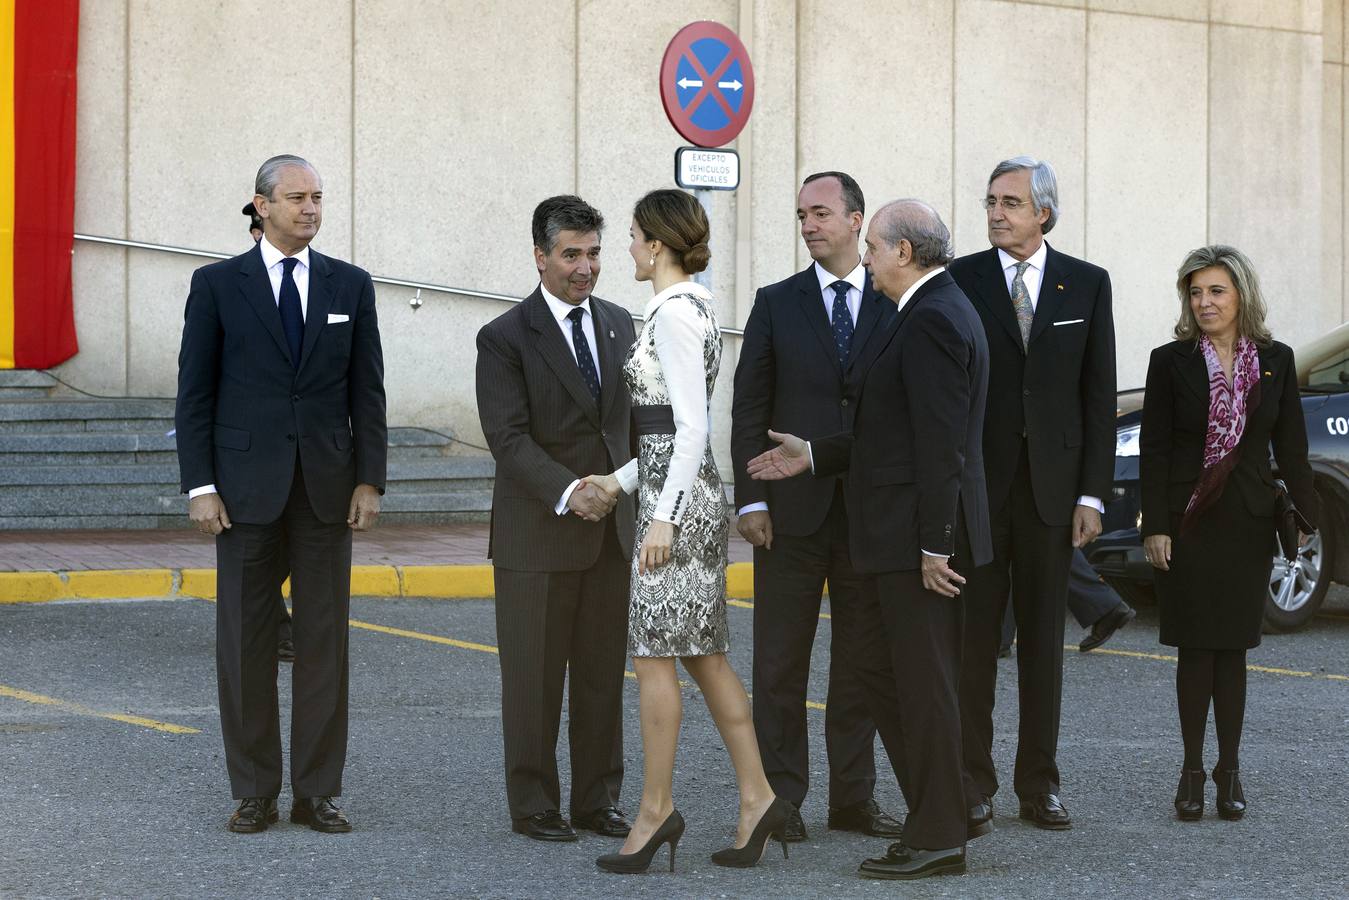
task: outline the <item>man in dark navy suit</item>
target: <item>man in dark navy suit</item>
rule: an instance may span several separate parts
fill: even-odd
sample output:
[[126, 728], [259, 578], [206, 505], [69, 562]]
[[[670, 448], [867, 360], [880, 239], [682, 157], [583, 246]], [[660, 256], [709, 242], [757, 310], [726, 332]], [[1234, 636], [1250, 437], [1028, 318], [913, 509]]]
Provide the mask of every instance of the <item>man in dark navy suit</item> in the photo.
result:
[[797, 214], [802, 238], [814, 262], [804, 271], [758, 291], [746, 326], [735, 376], [731, 446], [735, 469], [739, 532], [754, 547], [753, 718], [764, 767], [775, 792], [797, 808], [785, 831], [787, 841], [804, 841], [808, 836], [799, 812], [810, 782], [805, 699], [811, 653], [826, 581], [833, 621], [825, 728], [829, 770], [829, 828], [897, 838], [902, 827], [875, 804], [874, 726], [841, 636], [855, 611], [860, 581], [848, 556], [848, 518], [842, 478], [800, 479], [771, 484], [750, 479], [745, 469], [749, 459], [770, 448], [768, 428], [812, 438], [850, 429], [856, 407], [844, 374], [895, 310], [875, 289], [861, 263], [858, 246], [864, 214], [864, 198], [856, 181], [844, 172], [829, 171], [807, 176], [799, 192]]
[[291, 750], [292, 820], [324, 832], [349, 832], [351, 824], [332, 799], [341, 794], [347, 741], [348, 627], [352, 532], [370, 528], [378, 517], [386, 472], [387, 438], [382, 355], [372, 280], [365, 271], [309, 249], [321, 225], [322, 185], [317, 171], [301, 157], [286, 155], [267, 160], [256, 174], [254, 206], [263, 222], [264, 238], [243, 255], [198, 269], [192, 279], [180, 352], [176, 428], [183, 491], [190, 495], [189, 517], [201, 532], [217, 537], [217, 675], [226, 761], [234, 797], [241, 801], [228, 826], [235, 832], [260, 832], [277, 819], [282, 766], [277, 689], [277, 572], [290, 570], [294, 596], [293, 637], [295, 648]]

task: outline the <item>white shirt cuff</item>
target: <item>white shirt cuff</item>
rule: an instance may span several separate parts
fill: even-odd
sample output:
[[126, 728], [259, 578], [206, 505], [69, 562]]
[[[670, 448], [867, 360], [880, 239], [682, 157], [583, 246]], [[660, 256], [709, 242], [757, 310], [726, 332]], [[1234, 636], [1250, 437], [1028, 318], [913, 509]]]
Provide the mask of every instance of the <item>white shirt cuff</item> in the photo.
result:
[[188, 493], [189, 500], [208, 494], [218, 493], [215, 484], [206, 485], [191, 489]]
[[568, 513], [568, 502], [571, 495], [576, 488], [581, 484], [581, 480], [577, 479], [571, 483], [564, 492], [559, 502], [555, 507], [555, 513], [560, 516]]
[[1099, 498], [1085, 495], [1077, 498], [1077, 505], [1087, 506], [1092, 508], [1103, 515], [1105, 511], [1103, 502]]
[[637, 457], [633, 459], [613, 473], [619, 483], [620, 487], [624, 494], [631, 494], [637, 489], [638, 483], [639, 465]]
[[751, 512], [768, 511], [768, 503], [761, 501], [748, 504], [737, 511], [737, 516], [743, 516]]
[[945, 559], [949, 558], [949, 554], [945, 554], [933, 553], [925, 550], [921, 550], [922, 554], [926, 556], [940, 558]]
[[813, 458], [813, 452], [810, 441], [806, 441], [806, 446], [810, 468], [813, 475], [815, 471], [815, 466]]

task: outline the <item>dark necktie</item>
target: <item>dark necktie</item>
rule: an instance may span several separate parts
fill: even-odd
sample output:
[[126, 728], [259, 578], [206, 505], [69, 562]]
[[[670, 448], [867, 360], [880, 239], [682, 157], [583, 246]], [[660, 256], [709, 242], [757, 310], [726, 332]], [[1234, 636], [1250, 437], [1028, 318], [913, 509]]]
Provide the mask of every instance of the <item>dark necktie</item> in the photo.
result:
[[600, 399], [600, 385], [598, 373], [590, 347], [581, 324], [584, 311], [581, 307], [577, 307], [567, 315], [572, 324], [572, 331], [573, 343], [578, 366], [585, 383], [597, 405]]
[[282, 259], [283, 271], [279, 293], [278, 306], [283, 330], [291, 356], [292, 365], [295, 370], [299, 368], [305, 325], [299, 292], [292, 273], [299, 260], [293, 257]]
[[854, 323], [847, 302], [847, 294], [851, 286], [848, 282], [839, 279], [830, 286], [836, 294], [832, 306], [832, 329], [836, 345], [840, 366], [846, 369], [854, 330]]

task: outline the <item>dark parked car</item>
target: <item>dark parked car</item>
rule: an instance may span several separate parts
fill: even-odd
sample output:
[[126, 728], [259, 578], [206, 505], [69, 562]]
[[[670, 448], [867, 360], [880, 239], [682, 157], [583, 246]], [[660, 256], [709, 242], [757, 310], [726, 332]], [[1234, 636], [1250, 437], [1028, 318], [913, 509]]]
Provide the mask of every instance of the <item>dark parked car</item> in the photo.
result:
[[[1349, 583], [1349, 322], [1295, 350], [1301, 395], [1309, 442], [1310, 459], [1322, 505], [1318, 533], [1303, 547], [1295, 564], [1289, 564], [1278, 551], [1271, 536], [1271, 551], [1274, 561], [1265, 613], [1266, 631], [1287, 632], [1303, 626], [1320, 608], [1332, 582]], [[1139, 437], [1143, 390], [1137, 389], [1119, 393], [1117, 441], [1113, 497], [1107, 498], [1102, 535], [1085, 550], [1094, 568], [1132, 604], [1152, 602], [1152, 567], [1145, 561], [1139, 528], [1141, 518], [1138, 479]]]

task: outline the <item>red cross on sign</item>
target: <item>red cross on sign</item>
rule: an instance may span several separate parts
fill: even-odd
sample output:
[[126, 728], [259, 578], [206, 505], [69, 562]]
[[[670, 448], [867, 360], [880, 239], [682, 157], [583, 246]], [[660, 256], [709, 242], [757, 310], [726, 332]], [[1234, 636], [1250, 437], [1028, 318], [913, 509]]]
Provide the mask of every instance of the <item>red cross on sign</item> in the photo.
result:
[[718, 22], [701, 21], [687, 25], [676, 34], [665, 50], [660, 70], [660, 93], [665, 112], [676, 131], [687, 140], [700, 147], [715, 148], [731, 142], [747, 123], [754, 100], [754, 76], [748, 53], [734, 32]]

